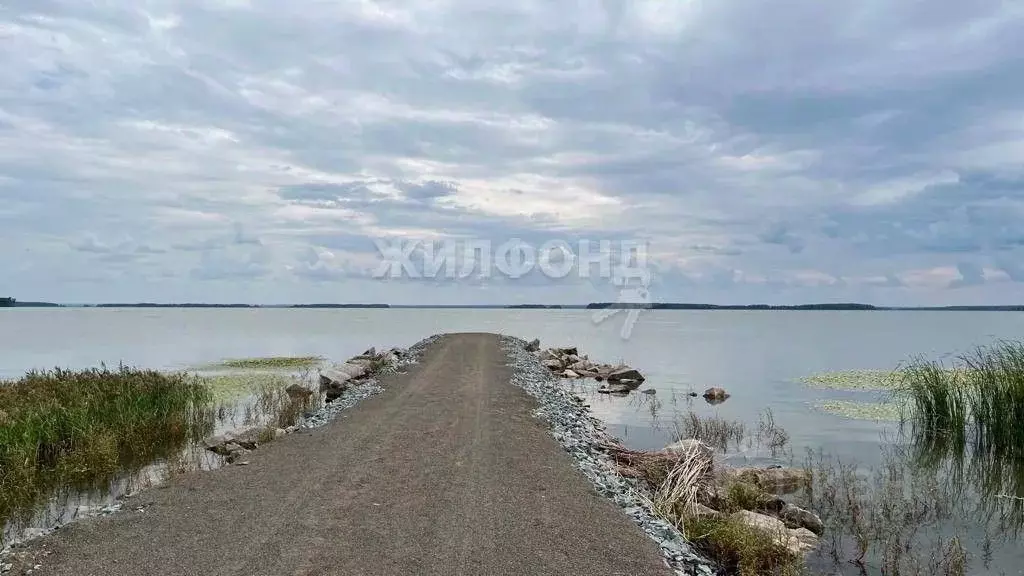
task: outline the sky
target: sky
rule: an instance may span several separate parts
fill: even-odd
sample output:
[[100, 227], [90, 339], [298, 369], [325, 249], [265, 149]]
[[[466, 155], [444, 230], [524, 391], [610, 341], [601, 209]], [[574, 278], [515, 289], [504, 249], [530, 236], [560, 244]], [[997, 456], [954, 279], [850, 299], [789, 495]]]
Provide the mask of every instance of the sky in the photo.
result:
[[865, 302], [886, 305], [1021, 304], [1024, 290], [1024, 3], [1007, 0], [781, 0], [770, 2], [667, 0], [519, 0], [344, 0], [1, 0], [0, 5], [0, 244], [0, 296], [71, 303], [124, 301], [195, 302], [578, 303], [621, 298], [622, 292], [608, 277], [472, 274], [464, 278], [377, 278], [383, 258], [374, 240], [499, 245], [516, 238], [526, 244], [637, 241], [646, 246], [651, 300], [723, 303]]

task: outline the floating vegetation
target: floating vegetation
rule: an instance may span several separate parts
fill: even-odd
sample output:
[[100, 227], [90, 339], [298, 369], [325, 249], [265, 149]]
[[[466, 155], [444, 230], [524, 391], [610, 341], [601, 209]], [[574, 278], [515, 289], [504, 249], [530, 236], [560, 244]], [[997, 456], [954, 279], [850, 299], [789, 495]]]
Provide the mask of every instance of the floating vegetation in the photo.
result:
[[215, 401], [222, 402], [240, 399], [258, 393], [268, 388], [283, 388], [295, 382], [295, 378], [285, 374], [261, 372], [240, 372], [242, 373], [219, 374], [204, 374], [199, 377], [202, 383], [209, 388]]
[[897, 383], [894, 372], [889, 370], [848, 370], [846, 371], [823, 372], [801, 378], [800, 382], [815, 387], [842, 390], [884, 391], [893, 389]]
[[901, 417], [901, 408], [899, 404], [886, 402], [882, 403], [857, 402], [849, 401], [827, 401], [816, 404], [816, 408], [832, 414], [850, 419], [880, 421], [899, 421]]
[[324, 359], [317, 356], [297, 356], [295, 357], [260, 357], [231, 359], [225, 360], [213, 366], [217, 368], [280, 370], [310, 368], [320, 364]]

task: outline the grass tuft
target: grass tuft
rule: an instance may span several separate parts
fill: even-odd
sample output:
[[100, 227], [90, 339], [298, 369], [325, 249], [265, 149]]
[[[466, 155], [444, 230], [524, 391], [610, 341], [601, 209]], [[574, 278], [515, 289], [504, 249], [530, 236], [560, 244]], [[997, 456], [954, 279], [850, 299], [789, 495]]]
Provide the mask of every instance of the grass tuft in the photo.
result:
[[776, 541], [774, 537], [761, 530], [749, 526], [738, 520], [728, 517], [695, 517], [687, 520], [684, 532], [688, 540], [704, 553], [719, 563], [726, 573], [741, 576], [757, 576], [766, 575], [795, 576], [803, 573], [803, 563], [796, 559], [790, 551]]
[[0, 382], [0, 496], [0, 525], [17, 513], [26, 512], [41, 498], [58, 486], [88, 487], [101, 486], [120, 470], [141, 466], [176, 451], [187, 442], [199, 439], [212, 429], [211, 393], [200, 379], [184, 374], [169, 374], [120, 366], [116, 369], [32, 371], [19, 380]]

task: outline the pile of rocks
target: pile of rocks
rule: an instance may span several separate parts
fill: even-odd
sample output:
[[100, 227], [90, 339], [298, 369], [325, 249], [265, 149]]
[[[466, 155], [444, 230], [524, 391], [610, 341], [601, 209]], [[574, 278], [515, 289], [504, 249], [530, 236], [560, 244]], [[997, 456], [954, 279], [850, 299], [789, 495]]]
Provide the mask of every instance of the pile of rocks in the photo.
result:
[[[783, 499], [780, 495], [790, 494], [811, 485], [811, 474], [804, 469], [784, 468], [780, 466], [737, 468], [723, 467], [715, 471], [712, 447], [696, 439], [683, 439], [658, 451], [636, 451], [627, 449], [616, 443], [605, 444], [605, 448], [616, 462], [618, 472], [624, 476], [644, 480], [649, 490], [657, 490], [658, 486], [650, 484], [650, 471], [659, 469], [664, 475], [690, 455], [699, 457], [699, 461], [706, 462], [706, 479], [697, 495], [697, 503], [688, 515], [699, 517], [728, 518], [765, 533], [795, 556], [805, 555], [816, 549], [826, 526], [817, 515]], [[746, 485], [748, 497], [739, 502], [728, 497], [729, 489], [737, 484]], [[743, 510], [736, 510], [739, 504]]]
[[[364, 399], [385, 391], [378, 381], [380, 377], [401, 371], [405, 367], [417, 363], [422, 354], [441, 335], [434, 335], [420, 341], [407, 349], [394, 348], [378, 356], [373, 348], [351, 359], [348, 363], [361, 364], [371, 360], [369, 373], [355, 379], [351, 378], [332, 386], [342, 394], [304, 419], [299, 427], [305, 429], [312, 429], [325, 425], [341, 412], [354, 406]], [[321, 387], [325, 386], [321, 377]], [[350, 385], [357, 383], [357, 387]], [[326, 374], [322, 371], [321, 376]]]
[[539, 338], [525, 344], [525, 349], [538, 357], [542, 365], [549, 369], [553, 374], [561, 378], [574, 379], [592, 378], [600, 382], [607, 382], [597, 391], [606, 394], [625, 395], [640, 387], [646, 378], [637, 370], [624, 364], [616, 366], [592, 362], [587, 355], [580, 356], [577, 347], [551, 348], [541, 351]]
[[[257, 449], [261, 443], [262, 434], [265, 434], [265, 428], [255, 428], [237, 433], [226, 433], [209, 438], [203, 441], [204, 447], [208, 450], [224, 457], [227, 463], [240, 462], [244, 456]], [[275, 429], [273, 438], [276, 439], [299, 430], [297, 426], [288, 427]]]
[[779, 494], [786, 495], [809, 486], [812, 480], [807, 470], [773, 466], [765, 468], [724, 468], [719, 478], [734, 482], [742, 482], [755, 487], [763, 494], [750, 509], [734, 512], [730, 517], [752, 528], [766, 532], [795, 556], [806, 555], [817, 548], [820, 536], [824, 533], [825, 527], [818, 515], [783, 499]]
[[[598, 492], [615, 502], [661, 549], [667, 564], [680, 576], [686, 575], [712, 576], [718, 573], [717, 567], [694, 550], [675, 526], [660, 517], [652, 508], [650, 500], [644, 496], [638, 480], [622, 476], [616, 470], [615, 463], [603, 448], [611, 439], [598, 419], [594, 417], [582, 399], [564, 386], [558, 386], [557, 371], [538, 363], [539, 341], [528, 343], [512, 337], [503, 337], [503, 346], [514, 370], [511, 383], [522, 388], [538, 400], [539, 404], [536, 415], [550, 424], [552, 434], [573, 459], [579, 469], [594, 485]], [[559, 352], [574, 352], [571, 348]]]
[[402, 356], [407, 352], [399, 348], [393, 348], [385, 352], [377, 353], [374, 347], [333, 368], [321, 369], [319, 374], [320, 386], [320, 391], [325, 393], [325, 401], [329, 403], [339, 399], [351, 384], [358, 385], [371, 379], [380, 369], [396, 367], [400, 363]]

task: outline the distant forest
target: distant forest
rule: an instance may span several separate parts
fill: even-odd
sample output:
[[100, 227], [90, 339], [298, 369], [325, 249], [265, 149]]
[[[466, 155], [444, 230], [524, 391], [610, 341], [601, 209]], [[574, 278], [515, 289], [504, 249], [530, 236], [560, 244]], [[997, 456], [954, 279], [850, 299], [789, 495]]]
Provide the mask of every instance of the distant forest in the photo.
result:
[[84, 307], [107, 308], [287, 308], [310, 309], [355, 309], [370, 308], [379, 309], [394, 308], [399, 309], [414, 308], [467, 309], [610, 309], [695, 310], [754, 310], [863, 311], [906, 310], [934, 311], [1024, 311], [1024, 305], [962, 306], [928, 307], [886, 307], [855, 303], [831, 303], [788, 305], [751, 304], [747, 305], [721, 305], [694, 303], [642, 303], [602, 302], [578, 305], [521, 304], [509, 305], [400, 305], [351, 303], [347, 304], [330, 303], [285, 305], [223, 304], [201, 303], [108, 303], [84, 305], [63, 305], [45, 302], [21, 302], [12, 297], [1, 297], [0, 308], [11, 307]]
[[59, 307], [59, 304], [44, 302], [21, 302], [11, 297], [0, 297], [0, 308], [9, 307]]

